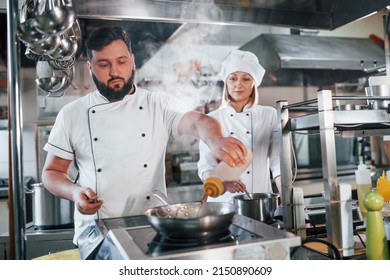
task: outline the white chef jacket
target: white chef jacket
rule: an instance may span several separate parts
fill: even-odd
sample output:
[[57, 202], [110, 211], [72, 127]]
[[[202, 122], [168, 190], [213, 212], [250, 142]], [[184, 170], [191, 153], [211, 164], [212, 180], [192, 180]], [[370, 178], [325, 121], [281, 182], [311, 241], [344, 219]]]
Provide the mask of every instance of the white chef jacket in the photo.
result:
[[[209, 113], [209, 115], [218, 120], [222, 126], [224, 135], [239, 138], [247, 147], [252, 150], [254, 157], [253, 161], [239, 179], [245, 184], [250, 193], [257, 193], [272, 192], [272, 187], [270, 177], [270, 170], [274, 178], [280, 175], [280, 167], [279, 148], [277, 132], [278, 127], [277, 122], [277, 112], [275, 108], [267, 106], [255, 105], [251, 107], [245, 106], [243, 112], [237, 113], [231, 105], [227, 105]], [[201, 179], [204, 171], [214, 169], [217, 163], [216, 159], [211, 155], [209, 147], [205, 143], [201, 141], [199, 145], [200, 154], [200, 158], [198, 162], [198, 174]], [[233, 197], [243, 193], [235, 193], [225, 192], [224, 194], [216, 198], [209, 197], [207, 201], [229, 202], [233, 202]]]
[[57, 117], [44, 150], [67, 160], [74, 160], [79, 169], [79, 176], [78, 185], [92, 188], [103, 202], [102, 206], [96, 215], [82, 215], [75, 209], [75, 235], [73, 240], [76, 245], [80, 233], [97, 218], [108, 218], [143, 214], [146, 209], [163, 204], [150, 194], [153, 189], [157, 189], [166, 194], [165, 177], [165, 152], [170, 135], [178, 137], [178, 125], [182, 116], [191, 109], [172, 96], [164, 93], [148, 91], [137, 87], [135, 93], [127, 96], [121, 101], [111, 103], [97, 91], [91, 93], [64, 106], [60, 111]]

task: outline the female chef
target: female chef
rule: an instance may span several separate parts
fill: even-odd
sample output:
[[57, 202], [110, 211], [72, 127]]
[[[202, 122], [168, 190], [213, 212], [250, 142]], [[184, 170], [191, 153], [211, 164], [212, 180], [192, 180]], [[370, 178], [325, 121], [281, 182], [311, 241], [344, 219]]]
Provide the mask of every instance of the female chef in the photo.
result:
[[[217, 119], [221, 123], [224, 135], [232, 136], [241, 140], [247, 147], [253, 151], [254, 159], [247, 169], [238, 180], [224, 182], [225, 193], [217, 198], [209, 198], [207, 201], [232, 202], [234, 196], [242, 193], [245, 188], [251, 193], [261, 193], [272, 192], [271, 175], [274, 180], [279, 192], [281, 187], [279, 149], [277, 134], [277, 112], [275, 108], [267, 106], [258, 105], [258, 89], [266, 70], [260, 65], [256, 56], [252, 52], [238, 50], [234, 50], [221, 64], [220, 76], [225, 84], [223, 91], [222, 104], [220, 108], [207, 114]], [[200, 159], [198, 163], [198, 171], [199, 177], [203, 180], [210, 176], [212, 170], [214, 169], [218, 162], [211, 154], [210, 150], [204, 142], [200, 142], [199, 148], [200, 152]]]

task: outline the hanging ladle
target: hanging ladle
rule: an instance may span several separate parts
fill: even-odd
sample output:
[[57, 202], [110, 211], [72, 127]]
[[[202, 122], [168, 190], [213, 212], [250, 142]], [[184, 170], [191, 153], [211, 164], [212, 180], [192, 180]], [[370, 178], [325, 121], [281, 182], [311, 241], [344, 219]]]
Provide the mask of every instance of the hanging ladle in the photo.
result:
[[53, 52], [49, 54], [49, 58], [50, 57], [55, 60], [67, 60], [74, 56], [77, 51], [78, 48], [77, 39], [73, 37], [68, 37], [64, 35], [61, 35], [61, 38], [58, 46]]
[[31, 44], [27, 44], [27, 46], [30, 50], [32, 52], [38, 55], [48, 55], [53, 53], [57, 48], [60, 44], [60, 37], [58, 36], [49, 36], [41, 42], [39, 42]]
[[66, 70], [56, 70], [52, 69], [48, 63], [49, 62], [39, 61], [37, 63], [37, 74], [38, 78], [36, 79], [36, 83], [39, 88], [44, 91], [49, 93], [51, 97], [52, 96], [58, 97], [58, 95], [53, 95], [53, 93], [63, 93], [59, 96], [62, 96], [64, 92], [71, 84], [73, 79], [74, 73], [74, 67]]
[[75, 13], [73, 9], [70, 5], [63, 5], [62, 0], [59, 0], [55, 6], [55, 0], [47, 0], [47, 9], [40, 15], [34, 18], [36, 29], [44, 34], [51, 35], [58, 34], [62, 34], [69, 30], [72, 26], [74, 22], [75, 18]]
[[[34, 1], [26, 1], [22, 8], [22, 13], [21, 18], [22, 22], [18, 25], [17, 34], [18, 38], [23, 42], [27, 44], [32, 44], [39, 43], [43, 41], [48, 38], [48, 35], [40, 32], [37, 29], [35, 25], [35, 18], [33, 17], [39, 16], [39, 13], [43, 7], [42, 6], [42, 0], [37, 0], [35, 4]], [[34, 5], [31, 12], [28, 10], [31, 9], [31, 5]]]

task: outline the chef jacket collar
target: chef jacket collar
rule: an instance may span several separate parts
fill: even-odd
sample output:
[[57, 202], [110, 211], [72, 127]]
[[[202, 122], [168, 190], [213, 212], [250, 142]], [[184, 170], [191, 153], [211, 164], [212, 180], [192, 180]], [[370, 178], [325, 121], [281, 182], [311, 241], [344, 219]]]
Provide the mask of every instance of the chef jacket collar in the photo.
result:
[[[132, 97], [136, 93], [137, 89], [137, 85], [136, 84], [132, 85], [134, 86], [134, 92], [131, 94], [127, 94], [121, 101], [125, 100]], [[99, 92], [99, 96], [103, 99], [102, 100], [109, 103], [109, 101], [105, 96], [100, 93], [100, 91], [97, 92]], [[118, 102], [117, 100], [116, 102]]]
[[[222, 105], [221, 108], [224, 108], [225, 107], [227, 112], [231, 114], [234, 113], [242, 113], [240, 112], [236, 112], [234, 108], [232, 107], [230, 103], [229, 102], [226, 106]], [[254, 107], [254, 105], [250, 107], [248, 104], [244, 106], [243, 111], [244, 112], [252, 111]]]
[[129, 98], [133, 98], [131, 97], [134, 96], [137, 90], [137, 85], [135, 84], [133, 84], [134, 88], [134, 92], [132, 94], [128, 94], [122, 99], [125, 100]]

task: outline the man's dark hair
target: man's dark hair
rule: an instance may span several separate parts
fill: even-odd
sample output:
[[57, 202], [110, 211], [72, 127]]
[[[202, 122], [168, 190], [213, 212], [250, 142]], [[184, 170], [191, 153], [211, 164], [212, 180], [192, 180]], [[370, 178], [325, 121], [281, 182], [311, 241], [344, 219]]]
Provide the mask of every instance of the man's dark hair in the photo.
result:
[[103, 49], [103, 48], [111, 43], [116, 40], [123, 40], [127, 46], [130, 53], [132, 53], [131, 46], [131, 41], [126, 31], [122, 28], [118, 26], [102, 26], [91, 33], [85, 43], [88, 60], [92, 60], [92, 51], [99, 51]]

